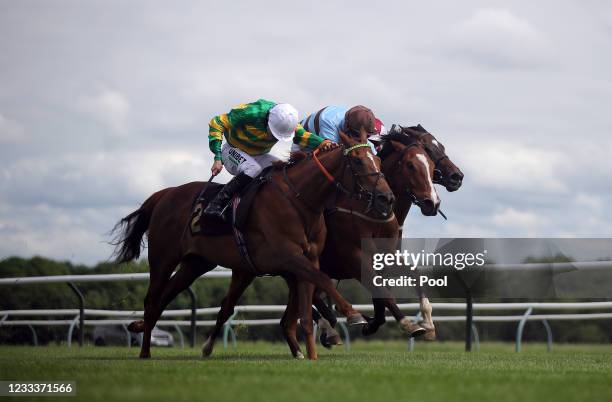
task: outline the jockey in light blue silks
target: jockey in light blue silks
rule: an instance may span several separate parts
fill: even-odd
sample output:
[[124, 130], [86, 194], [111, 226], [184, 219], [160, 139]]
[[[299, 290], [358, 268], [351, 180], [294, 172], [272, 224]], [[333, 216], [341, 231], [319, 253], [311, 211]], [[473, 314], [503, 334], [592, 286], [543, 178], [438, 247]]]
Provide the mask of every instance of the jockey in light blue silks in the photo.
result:
[[[340, 143], [339, 130], [350, 136], [359, 136], [361, 127], [365, 130], [370, 140], [376, 140], [380, 135], [384, 133], [384, 127], [381, 121], [375, 117], [373, 113], [369, 108], [360, 105], [347, 109], [346, 107], [335, 105], [330, 105], [310, 115], [302, 120], [301, 124], [306, 130], [314, 132], [323, 139], [329, 140], [335, 143]], [[301, 150], [313, 151], [306, 146], [300, 147], [295, 143], [292, 150]], [[376, 154], [375, 146], [370, 142], [373, 153]]]

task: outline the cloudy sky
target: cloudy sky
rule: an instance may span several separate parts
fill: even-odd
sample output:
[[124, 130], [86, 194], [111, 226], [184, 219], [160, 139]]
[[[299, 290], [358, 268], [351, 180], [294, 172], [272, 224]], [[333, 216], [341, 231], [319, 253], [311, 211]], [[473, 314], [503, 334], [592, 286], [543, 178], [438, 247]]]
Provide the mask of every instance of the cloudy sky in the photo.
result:
[[238, 1], [226, 2], [0, 1], [0, 257], [41, 255], [91, 264], [110, 256], [106, 233], [120, 217], [134, 209], [151, 193], [161, 188], [208, 177], [212, 158], [207, 145], [207, 121], [214, 115], [228, 110], [232, 105], [261, 98], [292, 103], [304, 114], [329, 104], [368, 104], [385, 123], [421, 124], [437, 136], [466, 175], [463, 188], [454, 194], [438, 189], [449, 222], [411, 212], [404, 233], [416, 236], [612, 236], [612, 219], [606, 210], [612, 199], [612, 6], [608, 1], [580, 1], [471, 1], [423, 2], [389, 1], [381, 3], [350, 1], [334, 2]]

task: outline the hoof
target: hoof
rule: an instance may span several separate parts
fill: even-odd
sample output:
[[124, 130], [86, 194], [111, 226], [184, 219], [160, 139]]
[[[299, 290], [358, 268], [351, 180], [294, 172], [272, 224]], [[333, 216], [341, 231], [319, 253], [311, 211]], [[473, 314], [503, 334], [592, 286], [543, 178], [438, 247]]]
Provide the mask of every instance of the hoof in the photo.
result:
[[130, 323], [127, 327], [128, 330], [133, 333], [140, 333], [144, 332], [144, 320], [138, 320]]
[[406, 317], [399, 321], [399, 325], [401, 330], [409, 335], [409, 337], [414, 338], [424, 335], [426, 333], [426, 329], [417, 324], [412, 322]]
[[294, 356], [295, 359], [300, 360], [304, 360], [305, 358], [305, 357], [301, 351], [298, 351]]
[[425, 326], [426, 331], [422, 339], [426, 341], [435, 341], [436, 339], [436, 332], [435, 327], [425, 325], [424, 328]]
[[150, 359], [151, 357], [151, 356], [150, 352], [146, 353], [142, 353], [141, 351], [139, 358], [142, 359]]
[[334, 346], [342, 345], [343, 343], [340, 336], [337, 332], [334, 331], [334, 333], [324, 333], [326, 332], [321, 333], [320, 337], [320, 341], [321, 345], [328, 349], [331, 349], [333, 345]]
[[208, 339], [202, 350], [202, 357], [205, 358], [209, 357], [212, 353], [213, 349], [213, 343], [212, 345]]
[[362, 331], [361, 331], [363, 336], [370, 336], [377, 332], [380, 326], [368, 323], [362, 327]]
[[347, 317], [347, 325], [351, 326], [368, 324], [364, 317], [361, 314], [357, 313]]

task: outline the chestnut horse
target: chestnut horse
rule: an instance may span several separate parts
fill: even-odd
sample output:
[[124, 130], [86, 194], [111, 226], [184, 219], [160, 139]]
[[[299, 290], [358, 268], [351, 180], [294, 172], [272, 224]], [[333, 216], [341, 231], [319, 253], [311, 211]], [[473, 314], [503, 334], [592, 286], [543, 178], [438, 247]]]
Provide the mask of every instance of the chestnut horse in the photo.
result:
[[[270, 181], [261, 187], [251, 207], [251, 212], [244, 231], [247, 238], [250, 257], [259, 274], [266, 275], [290, 274], [297, 278], [300, 324], [306, 336], [307, 352], [310, 359], [317, 359], [311, 311], [312, 293], [315, 287], [322, 289], [334, 299], [350, 323], [360, 324], [364, 322], [362, 316], [337, 292], [328, 276], [319, 271], [319, 257], [325, 240], [326, 230], [322, 213], [323, 201], [339, 188], [353, 195], [364, 196], [370, 200], [369, 206], [381, 215], [390, 214], [394, 197], [382, 175], [379, 164], [366, 144], [366, 134], [362, 131], [360, 139], [353, 139], [341, 133], [342, 145], [331, 150], [312, 154], [297, 163], [277, 165]], [[138, 209], [121, 220], [114, 229], [122, 230], [115, 244], [118, 263], [125, 262], [139, 257], [143, 235], [148, 231], [148, 254], [150, 269], [150, 282], [144, 305], [144, 321], [132, 322], [131, 329], [144, 334], [140, 357], [149, 358], [151, 332], [166, 306], [198, 277], [219, 265], [232, 269], [232, 279], [253, 276], [253, 268], [241, 255], [232, 236], [195, 236], [187, 229], [193, 202], [202, 188], [203, 182], [193, 182], [177, 187], [164, 189], [154, 194]], [[179, 271], [171, 275], [179, 264]]]
[[[395, 245], [399, 239], [400, 228], [396, 218], [392, 216], [383, 219], [364, 214], [363, 201], [340, 194], [333, 200], [333, 214], [326, 213], [325, 219], [328, 231], [325, 245], [320, 260], [321, 270], [335, 279], [355, 279], [370, 283], [367, 279], [361, 278], [362, 240], [377, 238], [395, 239], [388, 243]], [[384, 154], [388, 154], [382, 164], [382, 169], [395, 195], [402, 195], [408, 192], [418, 202], [424, 215], [436, 215], [440, 202], [433, 184], [434, 165], [421, 143], [414, 139], [402, 134], [400, 138], [403, 142], [386, 139]], [[296, 335], [299, 306], [297, 283], [292, 275], [283, 275], [290, 288], [289, 300], [281, 322], [284, 336], [294, 357], [303, 358]], [[232, 277], [232, 282], [222, 305], [214, 328], [204, 346], [204, 354], [209, 355], [212, 351], [216, 337], [227, 319], [233, 313], [234, 307], [242, 293], [255, 277], [251, 276]], [[376, 307], [382, 307], [382, 316], [384, 320], [384, 310], [387, 306], [397, 319], [401, 328], [411, 336], [419, 336], [427, 330], [413, 323], [403, 315], [396, 305], [395, 299], [387, 292], [383, 292], [385, 297], [372, 299]], [[314, 302], [321, 312], [326, 309], [326, 319], [331, 314], [334, 318], [328, 318], [335, 321], [335, 316], [322, 301], [319, 297], [315, 297]], [[370, 319], [367, 324], [372, 326], [373, 331], [378, 328], [379, 324]], [[377, 318], [380, 312], [376, 308]]]

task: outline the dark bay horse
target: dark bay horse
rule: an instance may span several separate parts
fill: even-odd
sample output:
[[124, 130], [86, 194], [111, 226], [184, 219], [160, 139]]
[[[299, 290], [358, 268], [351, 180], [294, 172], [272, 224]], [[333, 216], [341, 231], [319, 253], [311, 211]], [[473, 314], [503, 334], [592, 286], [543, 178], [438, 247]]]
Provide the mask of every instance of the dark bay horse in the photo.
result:
[[[429, 157], [428, 164], [435, 162], [434, 182], [444, 185], [448, 191], [455, 191], [460, 188], [464, 175], [446, 154], [444, 145], [420, 125], [413, 127], [404, 127], [385, 136], [378, 155], [382, 160], [382, 169], [395, 195], [394, 214], [399, 225], [400, 237], [405, 220], [412, 204], [418, 205], [424, 215], [433, 215], [432, 203], [424, 202], [429, 186], [423, 186], [424, 175], [414, 171], [414, 159], [411, 167], [410, 159], [416, 155], [407, 151], [417, 142], [427, 153]], [[322, 271], [335, 279], [355, 279], [363, 281], [360, 264], [346, 264], [350, 259], [340, 255], [351, 249], [344, 241], [351, 242], [351, 235], [359, 232], [354, 229], [357, 219], [353, 219], [352, 225], [344, 215], [325, 217], [328, 228], [328, 238], [320, 261]], [[392, 297], [373, 298], [375, 316], [361, 329], [364, 335], [374, 334], [385, 321], [385, 307], [389, 310], [404, 331], [413, 336], [422, 334], [422, 330], [410, 322], [400, 310]], [[435, 340], [436, 335], [432, 315], [431, 305], [422, 288], [417, 287], [423, 324], [425, 340]], [[335, 316], [316, 292], [313, 302], [325, 319], [335, 326]], [[332, 328], [324, 328], [323, 331], [329, 330], [330, 344], [339, 341], [339, 337]], [[372, 219], [364, 219], [362, 225], [370, 221], [371, 230], [380, 230]], [[360, 247], [359, 238], [353, 236], [352, 243], [354, 247]], [[322, 343], [326, 342], [326, 335], [322, 333]], [[369, 229], [363, 227], [364, 233]]]
[[[429, 157], [435, 166], [433, 182], [442, 185], [450, 192], [458, 190], [462, 185], [464, 174], [450, 159], [443, 144], [420, 125], [410, 127], [402, 127], [398, 130], [393, 130], [385, 136], [377, 155], [383, 160], [383, 170], [397, 200], [392, 208], [400, 228], [400, 239], [406, 218], [413, 204], [420, 206], [423, 214], [428, 215], [423, 209], [424, 205], [416, 197], [412, 192], [414, 184], [408, 183], [402, 184], [395, 175], [407, 176], [411, 175], [410, 169], [405, 165], [403, 170], [397, 169], [387, 169], [396, 163], [397, 152], [401, 152], [402, 145], [408, 147], [412, 146], [416, 140], [426, 150]], [[374, 298], [373, 302], [374, 306], [374, 319], [368, 319], [368, 324], [362, 328], [363, 335], [370, 335], [376, 332], [380, 326], [385, 323], [385, 306], [399, 323], [405, 319], [394, 300], [383, 298]], [[436, 333], [432, 315], [432, 307], [423, 289], [417, 286], [420, 309], [423, 320], [422, 325], [426, 331], [422, 338], [429, 341], [435, 340]], [[315, 295], [315, 304], [321, 313], [333, 326], [336, 320], [332, 311]], [[331, 249], [332, 257], [331, 263], [327, 264], [328, 254], [326, 250], [321, 257], [321, 266], [323, 271], [328, 273], [333, 279], [338, 279], [335, 274], [327, 271], [326, 267], [333, 266], [333, 249]], [[332, 341], [338, 341], [339, 337], [335, 331], [330, 331]], [[359, 274], [359, 267], [352, 267], [354, 277]], [[321, 342], [325, 342], [324, 337]]]
[[[392, 133], [387, 136], [387, 140], [392, 140], [408, 145], [415, 139], [422, 144], [435, 165], [434, 176], [434, 183], [442, 185], [450, 192], [456, 191], [462, 186], [464, 175], [461, 171], [446, 154], [445, 146], [433, 135], [419, 124], [417, 126], [405, 127], [400, 126], [400, 132]], [[430, 341], [435, 340], [436, 334], [432, 316], [432, 308], [428, 298], [421, 287], [416, 287], [419, 294], [420, 309], [426, 331], [424, 339]], [[410, 209], [414, 203], [412, 197], [405, 193], [401, 195], [396, 193], [397, 197], [397, 201], [394, 206], [394, 213], [400, 226], [400, 239], [402, 233], [404, 224]], [[379, 312], [377, 321], [381, 326], [384, 322], [384, 309], [381, 316]], [[376, 327], [368, 324], [364, 331], [375, 331]], [[379, 151], [379, 156], [384, 157], [383, 153]]]
[[[358, 193], [370, 199], [370, 206], [382, 215], [390, 213], [394, 198], [369, 147], [364, 146], [366, 135], [364, 131], [358, 140], [341, 134], [343, 145], [320, 153], [315, 152], [297, 163], [277, 165], [270, 182], [262, 186], [253, 203], [245, 231], [250, 256], [259, 274], [291, 274], [297, 279], [300, 322], [306, 336], [307, 352], [310, 359], [317, 359], [311, 312], [312, 296], [315, 287], [322, 289], [335, 300], [341, 312], [351, 323], [363, 323], [363, 318], [336, 290], [328, 276], [319, 271], [319, 257], [325, 241], [326, 229], [322, 213], [323, 202], [339, 187], [352, 194]], [[198, 277], [219, 265], [232, 269], [232, 284], [251, 283], [240, 278], [253, 276], [253, 269], [242, 257], [231, 236], [193, 236], [187, 228], [193, 203], [204, 183], [195, 182], [159, 191], [146, 200], [141, 207], [121, 220], [116, 227], [120, 234], [116, 242], [117, 262], [126, 262], [139, 257], [143, 235], [148, 231], [148, 254], [150, 269], [150, 282], [144, 305], [145, 309], [144, 320], [133, 323], [131, 329], [144, 334], [140, 358], [150, 358], [150, 342], [151, 332], [166, 306]], [[225, 299], [222, 308], [233, 301]], [[181, 267], [172, 275], [179, 263]], [[232, 289], [241, 293], [243, 289]]]

